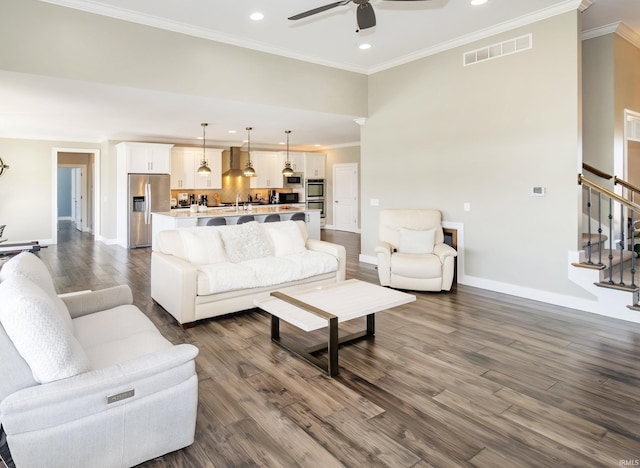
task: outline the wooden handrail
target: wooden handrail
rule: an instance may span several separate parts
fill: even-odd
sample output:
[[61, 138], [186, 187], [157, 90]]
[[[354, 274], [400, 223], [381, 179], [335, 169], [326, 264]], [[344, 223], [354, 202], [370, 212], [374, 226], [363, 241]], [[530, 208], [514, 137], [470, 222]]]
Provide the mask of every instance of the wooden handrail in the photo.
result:
[[626, 181], [615, 176], [614, 179], [614, 184], [620, 185], [636, 193], [640, 193], [640, 187], [638, 187]]
[[582, 174], [578, 174], [578, 184], [587, 186], [592, 188], [606, 195], [612, 199], [615, 200], [630, 209], [640, 214], [640, 205], [636, 204], [605, 188], [583, 177]]
[[603, 178], [607, 180], [610, 180], [613, 176], [592, 166], [588, 164], [583, 162], [582, 164], [582, 168], [591, 173], [599, 177]]

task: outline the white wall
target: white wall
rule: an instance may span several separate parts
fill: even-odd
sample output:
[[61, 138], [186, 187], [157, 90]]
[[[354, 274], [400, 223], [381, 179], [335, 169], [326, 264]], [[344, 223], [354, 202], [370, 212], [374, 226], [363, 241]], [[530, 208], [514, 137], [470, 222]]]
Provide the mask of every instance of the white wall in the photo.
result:
[[[369, 118], [362, 130], [362, 254], [373, 257], [377, 237], [379, 208], [436, 208], [442, 211], [446, 221], [464, 223], [465, 273], [467, 283], [533, 297], [584, 296], [584, 292], [567, 280], [567, 252], [577, 248], [579, 234], [578, 221], [579, 191], [576, 178], [581, 159], [579, 143], [580, 128], [579, 103], [580, 44], [577, 12], [571, 12], [373, 75], [369, 83]], [[462, 52], [520, 36], [533, 33], [533, 49], [466, 67], [462, 66]], [[532, 186], [546, 187], [546, 197], [531, 197]], [[369, 206], [370, 198], [380, 199], [380, 207]], [[471, 211], [462, 210], [465, 202], [470, 203]]]

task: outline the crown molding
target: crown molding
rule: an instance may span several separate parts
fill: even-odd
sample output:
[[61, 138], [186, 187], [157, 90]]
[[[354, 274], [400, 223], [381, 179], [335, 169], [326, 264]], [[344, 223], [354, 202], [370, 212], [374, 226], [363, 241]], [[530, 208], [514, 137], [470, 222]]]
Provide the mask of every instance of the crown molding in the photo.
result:
[[587, 30], [582, 33], [582, 40], [586, 40], [610, 34], [617, 34], [638, 48], [640, 48], [640, 35], [638, 33], [623, 22], [619, 22], [601, 26], [603, 27], [594, 28]]
[[126, 21], [219, 42], [325, 66], [368, 75], [439, 53], [479, 40], [580, 8], [588, 8], [592, 0], [566, 0], [560, 4], [540, 10], [531, 14], [525, 15], [473, 33], [391, 60], [369, 68], [352, 66], [348, 64], [318, 59], [317, 57], [297, 53], [278, 47], [257, 41], [251, 41], [235, 36], [221, 33], [149, 15], [129, 11], [123, 8], [109, 6], [90, 0], [40, 0], [44, 2]]

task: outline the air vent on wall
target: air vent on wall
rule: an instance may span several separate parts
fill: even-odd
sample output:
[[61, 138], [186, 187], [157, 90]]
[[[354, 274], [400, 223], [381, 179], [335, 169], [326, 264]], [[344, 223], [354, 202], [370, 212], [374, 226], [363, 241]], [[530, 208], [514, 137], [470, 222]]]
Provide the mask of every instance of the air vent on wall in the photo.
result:
[[640, 117], [637, 117], [629, 115], [627, 117], [627, 139], [636, 141], [640, 141]]
[[508, 55], [528, 50], [532, 48], [532, 34], [528, 34], [519, 37], [464, 53], [463, 56], [463, 65], [466, 66]]

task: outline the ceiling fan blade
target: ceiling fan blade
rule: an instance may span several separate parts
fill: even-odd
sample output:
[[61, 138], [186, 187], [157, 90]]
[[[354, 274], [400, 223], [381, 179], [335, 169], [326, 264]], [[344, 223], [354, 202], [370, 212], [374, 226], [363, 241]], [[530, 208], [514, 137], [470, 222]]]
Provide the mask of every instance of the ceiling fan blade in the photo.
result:
[[324, 11], [334, 8], [338, 6], [345, 5], [352, 0], [343, 0], [329, 4], [309, 10], [290, 17], [287, 19], [292, 20], [296, 20], [304, 18]]
[[356, 13], [357, 13], [357, 23], [360, 30], [367, 29], [376, 26], [376, 19], [374, 11], [372, 5], [368, 2], [358, 5]]

